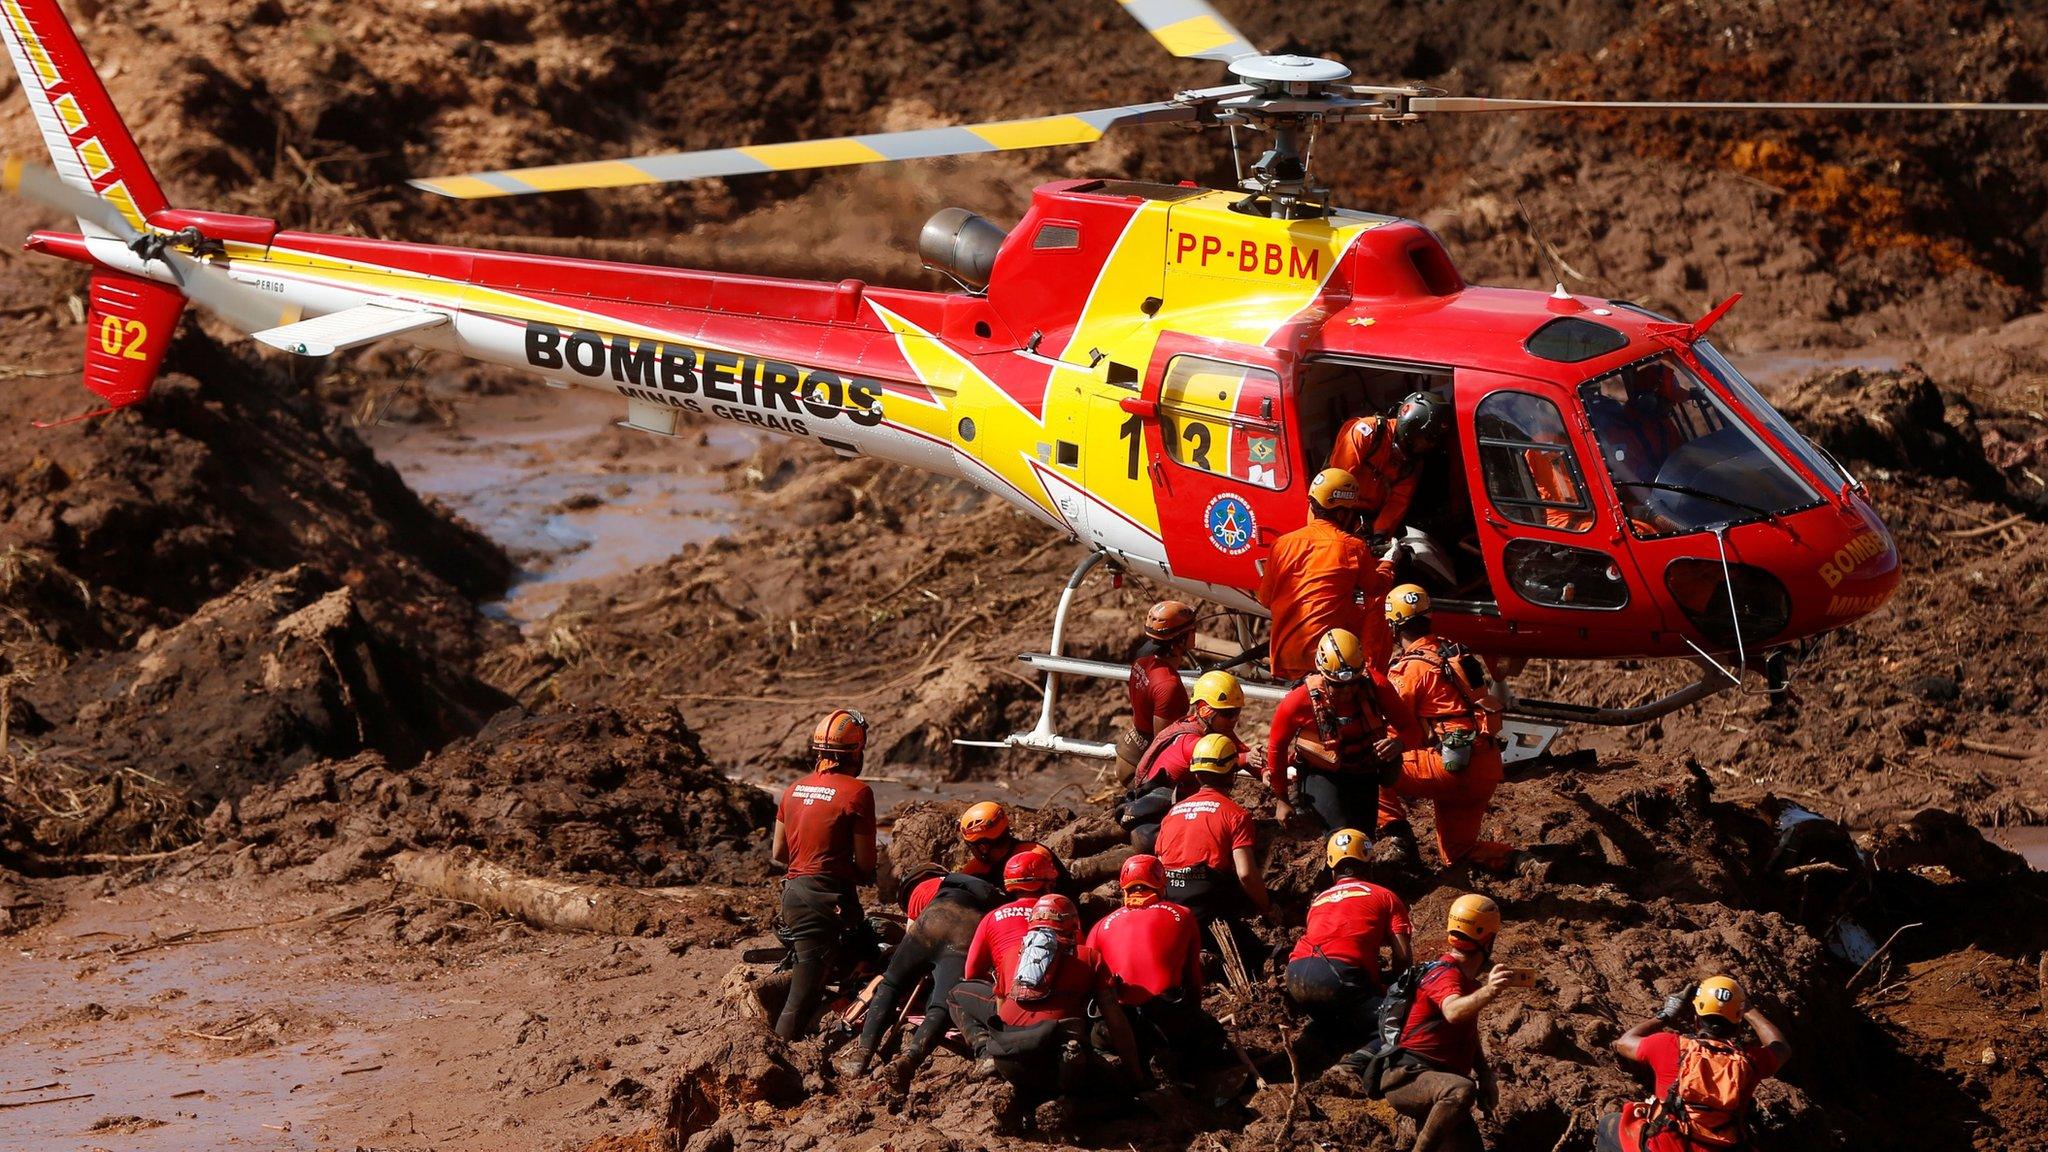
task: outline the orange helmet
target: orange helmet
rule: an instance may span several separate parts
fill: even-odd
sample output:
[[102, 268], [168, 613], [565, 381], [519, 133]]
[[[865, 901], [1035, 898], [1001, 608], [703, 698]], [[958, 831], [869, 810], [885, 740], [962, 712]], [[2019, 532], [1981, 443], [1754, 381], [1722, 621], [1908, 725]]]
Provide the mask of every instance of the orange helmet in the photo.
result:
[[1168, 600], [1155, 603], [1147, 613], [1144, 624], [1145, 636], [1156, 641], [1167, 642], [1175, 640], [1190, 633], [1195, 626], [1196, 614], [1192, 607], [1179, 601]]
[[1058, 894], [1042, 895], [1029, 913], [1028, 923], [1030, 927], [1050, 927], [1063, 939], [1070, 943], [1079, 936], [1080, 920], [1078, 910], [1068, 897]]
[[811, 751], [820, 756], [859, 764], [867, 742], [868, 722], [862, 714], [854, 709], [836, 709], [820, 720], [814, 730], [810, 745]]
[[1461, 951], [1483, 950], [1490, 947], [1501, 926], [1502, 918], [1498, 905], [1490, 898], [1477, 894], [1460, 895], [1452, 904], [1447, 919], [1447, 929], [1453, 947]]
[[1041, 848], [1034, 846], [1014, 853], [1006, 862], [1003, 869], [1003, 886], [1006, 891], [1014, 893], [1042, 894], [1049, 890], [1059, 877], [1051, 856]]
[[998, 840], [1008, 835], [1010, 827], [1007, 814], [1002, 805], [994, 802], [979, 802], [968, 807], [958, 819], [959, 834], [962, 840], [969, 843]]

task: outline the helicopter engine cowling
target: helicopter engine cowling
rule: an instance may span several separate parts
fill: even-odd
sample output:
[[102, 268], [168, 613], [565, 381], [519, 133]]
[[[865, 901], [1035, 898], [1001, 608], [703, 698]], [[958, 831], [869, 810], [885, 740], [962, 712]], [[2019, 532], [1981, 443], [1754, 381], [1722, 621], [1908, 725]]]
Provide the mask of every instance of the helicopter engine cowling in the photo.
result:
[[934, 214], [922, 228], [919, 241], [919, 253], [925, 266], [946, 273], [972, 290], [978, 291], [987, 287], [998, 251], [1008, 235], [1006, 231], [979, 215], [962, 208], [948, 207]]

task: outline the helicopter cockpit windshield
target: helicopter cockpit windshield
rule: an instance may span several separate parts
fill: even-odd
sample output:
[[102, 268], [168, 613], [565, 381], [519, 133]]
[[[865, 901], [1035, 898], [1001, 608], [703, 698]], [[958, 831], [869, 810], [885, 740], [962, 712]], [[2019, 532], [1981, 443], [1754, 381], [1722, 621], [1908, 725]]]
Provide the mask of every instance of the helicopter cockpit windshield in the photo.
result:
[[1672, 536], [1763, 519], [1818, 504], [1821, 496], [1731, 410], [1728, 404], [1675, 355], [1666, 353], [1583, 383], [1579, 389], [1604, 463], [1614, 483], [1633, 532], [1647, 538]]

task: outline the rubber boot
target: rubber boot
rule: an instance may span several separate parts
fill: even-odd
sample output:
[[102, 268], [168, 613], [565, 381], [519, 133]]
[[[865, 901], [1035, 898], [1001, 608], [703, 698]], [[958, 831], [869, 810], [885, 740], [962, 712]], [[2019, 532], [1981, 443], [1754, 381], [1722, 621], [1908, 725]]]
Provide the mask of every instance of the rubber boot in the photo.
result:
[[822, 992], [827, 972], [829, 952], [822, 950], [810, 959], [799, 958], [792, 973], [788, 997], [775, 1025], [775, 1033], [785, 1041], [792, 1041], [807, 1032], [811, 1024], [814, 1010]]

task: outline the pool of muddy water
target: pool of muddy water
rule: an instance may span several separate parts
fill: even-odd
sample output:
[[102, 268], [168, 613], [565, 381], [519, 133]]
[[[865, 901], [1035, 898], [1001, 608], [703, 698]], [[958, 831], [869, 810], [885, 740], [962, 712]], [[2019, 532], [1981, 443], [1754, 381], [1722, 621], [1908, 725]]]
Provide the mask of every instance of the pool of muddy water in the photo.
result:
[[621, 401], [586, 390], [558, 390], [537, 385], [511, 394], [462, 398], [454, 424], [375, 425], [362, 430], [363, 439], [417, 491], [444, 503], [511, 552], [521, 571], [504, 599], [486, 607], [524, 625], [537, 621], [559, 606], [573, 585], [665, 559], [684, 545], [728, 534], [739, 505], [724, 490], [719, 468], [752, 453], [758, 434], [728, 426], [687, 427], [674, 439], [608, 430], [622, 415]]

